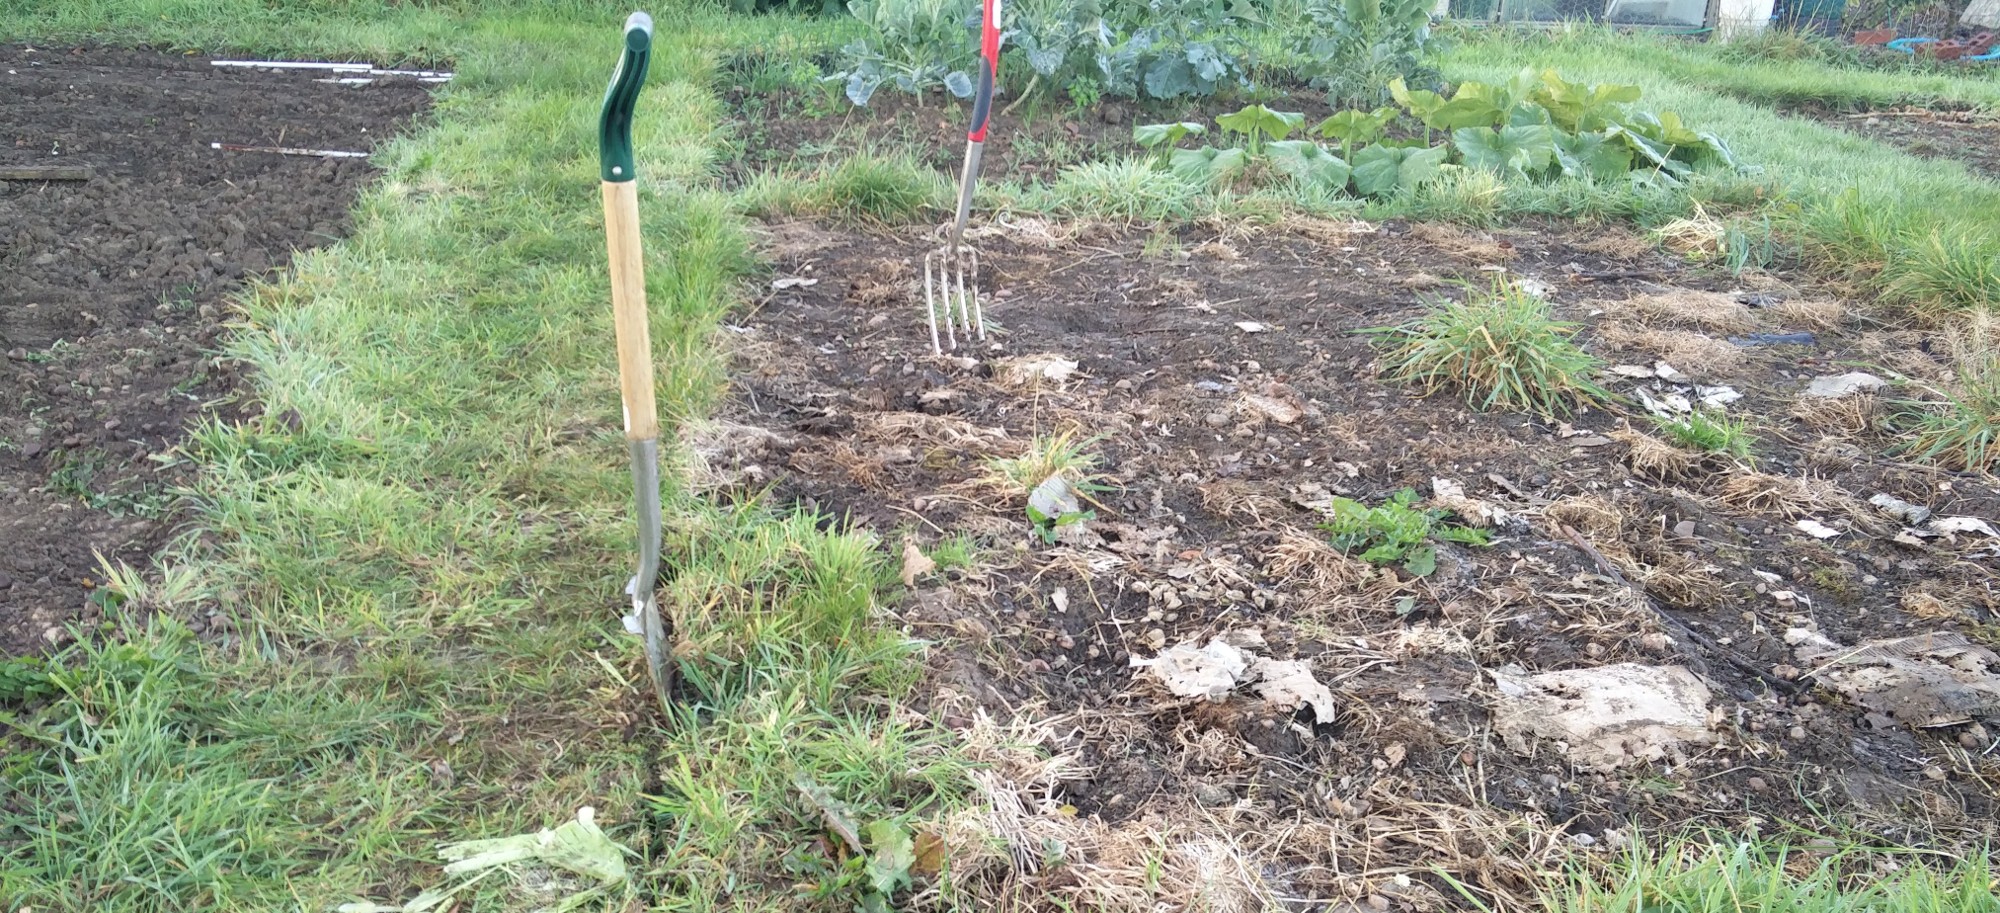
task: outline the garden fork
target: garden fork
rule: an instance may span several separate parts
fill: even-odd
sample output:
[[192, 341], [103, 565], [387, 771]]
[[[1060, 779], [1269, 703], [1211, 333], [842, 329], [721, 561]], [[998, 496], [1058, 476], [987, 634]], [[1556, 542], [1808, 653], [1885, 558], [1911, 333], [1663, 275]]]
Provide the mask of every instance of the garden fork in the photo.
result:
[[956, 350], [960, 329], [968, 342], [984, 338], [983, 315], [978, 297], [979, 257], [977, 250], [963, 244], [963, 234], [968, 220], [988, 129], [1000, 51], [1000, 23], [1002, 0], [983, 0], [981, 23], [981, 70], [976, 90], [961, 179], [956, 214], [946, 245], [926, 255], [924, 268], [925, 302], [934, 354], [942, 355], [945, 349], [939, 335], [939, 314], [943, 314], [944, 341]]

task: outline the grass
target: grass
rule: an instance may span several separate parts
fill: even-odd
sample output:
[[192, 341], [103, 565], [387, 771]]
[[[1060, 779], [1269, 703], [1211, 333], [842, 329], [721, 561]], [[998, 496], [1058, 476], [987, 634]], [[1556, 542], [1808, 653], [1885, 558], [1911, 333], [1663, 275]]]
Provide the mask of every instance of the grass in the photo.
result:
[[[903, 704], [913, 680], [912, 646], [875, 616], [889, 554], [871, 535], [825, 531], [818, 520], [666, 493], [671, 576], [661, 595], [686, 634], [679, 652], [689, 690], [676, 720], [655, 721], [639, 698], [644, 662], [617, 622], [632, 554], [592, 128], [627, 8], [592, 2], [445, 3], [104, 0], [45, 5], [4, 0], [0, 34], [40, 41], [107, 35], [179, 49], [450, 64], [458, 73], [428, 116], [376, 156], [385, 176], [361, 198], [346, 242], [298, 257], [286, 277], [248, 294], [227, 354], [246, 363], [266, 418], [198, 429], [182, 454], [199, 465], [193, 531], [140, 575], [121, 571], [106, 590], [126, 607], [56, 663], [66, 687], [0, 706], [18, 731], [0, 749], [11, 794], [0, 810], [0, 899], [39, 911], [324, 910], [347, 901], [395, 902], [441, 881], [435, 843], [536, 831], [591, 805], [613, 839], [644, 853], [635, 871], [637, 892], [659, 908], [849, 909], [857, 898], [844, 888], [804, 902], [783, 870], [788, 855], [813, 852], [823, 828], [778, 772], [812, 778], [867, 818], [898, 822], [956, 802], [954, 761]], [[706, 412], [722, 383], [712, 332], [751, 262], [738, 202], [716, 188], [716, 151], [726, 145], [712, 65], [717, 47], [747, 44], [758, 27], [694, 7], [655, 11], [661, 39], [635, 125], [660, 402], [668, 424]], [[903, 218], [933, 192], [907, 170], [851, 165], [833, 172], [824, 200], [858, 217]], [[465, 910], [527, 907], [519, 887], [489, 878], [461, 899]], [[192, 637], [173, 617], [205, 619], [205, 638]]]
[[1951, 334], [1957, 381], [1942, 391], [1942, 401], [1905, 402], [1907, 439], [1900, 448], [1907, 455], [1954, 470], [1985, 472], [2000, 464], [2000, 354], [1993, 349], [1994, 331], [1991, 318], [1983, 316], [1967, 322], [1964, 332]]
[[1574, 325], [1553, 319], [1545, 302], [1505, 280], [1498, 280], [1489, 293], [1469, 295], [1465, 301], [1440, 300], [1426, 315], [1406, 325], [1369, 330], [1382, 354], [1383, 376], [1392, 381], [1418, 385], [1426, 396], [1448, 389], [1460, 391], [1469, 405], [1480, 410], [1524, 411], [1548, 418], [1567, 415], [1579, 406], [1607, 401], [1611, 395], [1592, 379], [1601, 364], [1573, 342]]
[[[1467, 36], [1447, 58], [1444, 67], [1450, 80], [1500, 80], [1522, 68], [1554, 66], [1570, 81], [1639, 84], [1647, 105], [1674, 113], [1727, 139], [1740, 160], [1763, 167], [1763, 173], [1730, 189], [1726, 203], [1768, 213], [1771, 229], [1820, 271], [1861, 281], [1890, 302], [1946, 312], [1987, 308], [2000, 303], [2000, 185], [1951, 160], [1918, 158], [1886, 144], [1774, 109], [1804, 105], [1846, 110], [1916, 104], [1989, 110], [2000, 108], [2000, 84], [1962, 72], [1830, 66], [1813, 58], [1743, 58], [1722, 45], [1646, 36], [1624, 36], [1586, 26], [1542, 32], [1499, 30]], [[1760, 256], [1762, 227], [1732, 258]], [[1697, 192], [1694, 202], [1720, 203]]]
[[1748, 418], [1732, 419], [1723, 411], [1698, 408], [1681, 418], [1651, 417], [1654, 424], [1669, 440], [1686, 449], [1729, 456], [1741, 460], [1748, 460], [1757, 440], [1750, 430], [1751, 422]]
[[986, 465], [987, 480], [995, 487], [1024, 494], [1029, 493], [1048, 479], [1059, 476], [1080, 487], [1094, 484], [1104, 477], [1096, 471], [1101, 464], [1101, 457], [1090, 449], [1097, 439], [1079, 439], [1075, 431], [1062, 431], [1051, 435], [1037, 436], [1028, 442], [1020, 456], [990, 458]]
[[[877, 870], [924, 821], [965, 801], [966, 761], [910, 705], [918, 648], [877, 617], [892, 574], [884, 542], [807, 517], [667, 492], [669, 580], [661, 596], [687, 638], [677, 651], [689, 690], [674, 720], [656, 721], [636, 694], [646, 673], [635, 642], [617, 631], [631, 542], [589, 129], [626, 8], [582, 0], [408, 3], [320, 0], [0, 0], [0, 35], [40, 40], [113, 36], [181, 49], [449, 64], [459, 73], [428, 118], [381, 153], [385, 176], [357, 205], [353, 235], [246, 297], [228, 353], [248, 364], [266, 419], [200, 428], [183, 450], [198, 465], [196, 529], [145, 570], [106, 569], [106, 626], [51, 663], [0, 665], [0, 709], [11, 728], [0, 748], [0, 900], [41, 911], [322, 910], [346, 901], [394, 902], [439, 882], [436, 843], [531, 832], [593, 806], [612, 837], [636, 851], [634, 895], [650, 908], [846, 910], [882, 900]], [[719, 51], [824, 38], [824, 26], [682, 8], [659, 11], [661, 45], [638, 121], [649, 287], [662, 402], [671, 422], [704, 414], [722, 382], [711, 334], [751, 262], [741, 214], [763, 208], [876, 221], [908, 220], [947, 197], [943, 182], [892, 156], [837, 164], [795, 189], [767, 179], [731, 196], [717, 187], [727, 130], [714, 91]], [[1913, 300], [1978, 300], [1981, 215], [1927, 215], [1894, 200], [1895, 189], [1943, 186], [1949, 166], [1869, 165], [1853, 180], [1879, 182], [1844, 210], [1817, 196], [1835, 171], [1881, 150], [1813, 128], [1782, 127], [1737, 143], [1805, 176], [1781, 176], [1799, 209], [1778, 228], [1806, 233], [1823, 255], [1873, 250], [1884, 285]], [[1501, 289], [1391, 332], [1390, 362], [1412, 382], [1461, 387], [1475, 404], [1555, 414], [1600, 398], [1589, 360], [1537, 300]], [[1928, 881], [1913, 867], [1875, 887], [1776, 879], [1767, 856], [1686, 846], [1571, 882], [1564, 909], [1748, 909], [1834, 909], [1836, 895], [1869, 909], [1991, 912], [1988, 871], [1971, 864]], [[995, 195], [1079, 217], [1147, 221], [1206, 215], [1219, 205], [1202, 190], [1128, 163], [1080, 164], [1048, 188], [998, 187]], [[1483, 220], [1533, 212], [1671, 219], [1690, 199], [1570, 182], [1501, 192], [1470, 180], [1370, 209], [1474, 207]], [[1094, 477], [1086, 444], [1054, 435], [997, 470], [1023, 492], [1055, 473]], [[1687, 84], [1663, 83], [1721, 131], [1769, 125], [1768, 112]], [[1676, 49], [1594, 50], [1594, 36], [1572, 48], [1585, 69], [1644, 72], [1648, 54], [1691, 72], [1706, 65]], [[1716, 76], [1737, 97], [1810, 88], [1806, 69], [1751, 63]], [[1848, 93], [1963, 89], [1945, 76], [1858, 73], [1834, 86]], [[519, 909], [541, 900], [496, 878], [463, 896], [464, 910]], [[1274, 193], [1231, 204], [1240, 215], [1355, 204]], [[1694, 200], [1755, 201], [1760, 182], [1718, 179], [1693, 185]], [[870, 835], [860, 855], [827, 838], [836, 812]], [[1935, 235], [1935, 254], [1892, 268], [1893, 257]], [[177, 619], [204, 619], [200, 639]], [[1462, 51], [1458, 68], [1489, 65]]]
[[892, 152], [885, 154], [865, 154], [846, 157], [815, 173], [765, 172], [754, 175], [737, 196], [740, 208], [747, 215], [763, 218], [783, 216], [821, 216], [849, 224], [886, 225], [910, 223], [925, 210], [936, 211], [953, 205], [950, 186], [940, 173], [921, 167], [905, 153]]
[[1748, 911], [1866, 911], [1870, 913], [1992, 913], [2000, 908], [1993, 871], [1985, 859], [1930, 858], [1916, 853], [1875, 850], [1826, 842], [1816, 850], [1793, 849], [1777, 843], [1736, 839], [1714, 833], [1673, 841], [1656, 850], [1636, 843], [1599, 875], [1576, 875], [1550, 897], [1548, 906], [1557, 913], [1591, 913], [1616, 910], [1646, 910], [1664, 913], [1744, 913]]

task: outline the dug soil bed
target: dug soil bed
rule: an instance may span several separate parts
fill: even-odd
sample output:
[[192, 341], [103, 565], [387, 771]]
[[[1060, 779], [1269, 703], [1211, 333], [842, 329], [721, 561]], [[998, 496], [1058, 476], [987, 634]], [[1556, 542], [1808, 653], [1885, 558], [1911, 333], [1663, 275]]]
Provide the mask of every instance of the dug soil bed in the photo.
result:
[[9, 45], [0, 53], [0, 168], [88, 168], [87, 180], [0, 180], [0, 401], [0, 610], [0, 656], [43, 650], [66, 639], [74, 622], [95, 615], [90, 593], [102, 580], [99, 559], [141, 567], [185, 519], [172, 491], [189, 477], [170, 457], [193, 421], [241, 416], [238, 377], [216, 354], [232, 293], [288, 264], [293, 254], [338, 239], [357, 191], [375, 173], [367, 161], [214, 149], [212, 143], [369, 152], [429, 105], [426, 85], [382, 80], [356, 87], [315, 81], [323, 72], [220, 69], [205, 58], [119, 48]]
[[1808, 112], [1808, 116], [1828, 125], [1890, 144], [1918, 157], [1959, 161], [1974, 173], [2000, 181], [2000, 119], [1978, 113], [1916, 109], [1893, 109], [1861, 113]]
[[[913, 579], [894, 611], [914, 636], [938, 643], [925, 700], [971, 741], [996, 719], [1062, 761], [1000, 769], [981, 783], [1004, 837], [1068, 845], [1070, 868], [1037, 866], [1048, 845], [1017, 846], [995, 873], [1083, 901], [1119, 846], [1220, 847], [1241, 864], [1207, 880], [1257, 894], [1424, 909], [1461, 903], [1434, 865], [1487, 900], [1526, 901], [1540, 886], [1538, 868], [1570, 852], [1606, 853], [1642, 833], [1708, 824], [1740, 832], [1852, 826], [1902, 844], [1964, 847], [1992, 832], [2000, 668], [1977, 642], [1995, 629], [1994, 538], [1957, 519], [2000, 517], [1990, 482], [1890, 460], [1876, 395], [1808, 396], [1811, 380], [1855, 370], [1935, 382], [1941, 360], [1860, 309], [1777, 279], [1703, 271], [1615, 229], [1539, 226], [1484, 234], [1426, 224], [1298, 222], [1262, 230], [1220, 225], [1150, 234], [1017, 219], [972, 230], [985, 258], [987, 340], [933, 357], [913, 258], [935, 242], [929, 233], [873, 234], [793, 222], [764, 227], [773, 285], [727, 335], [737, 343], [734, 394], [717, 420], [684, 431], [700, 484], [725, 497], [763, 497], [877, 533]], [[1377, 377], [1377, 350], [1356, 330], [1401, 323], [1502, 275], [1539, 292], [1609, 367], [1602, 383], [1623, 395], [1714, 397], [1758, 432], [1753, 465], [1672, 448], [1634, 403], [1554, 421], [1470, 410], [1451, 392], [1426, 398]], [[1649, 679], [1698, 681], [1693, 728], [1656, 743], [1646, 726], [1591, 741], [1554, 739], [1520, 703], [1523, 677], [1561, 670], [1615, 671], [1623, 663]], [[1441, 544], [1430, 576], [1371, 566], [1334, 548], [1319, 527], [1337, 496], [1376, 505], [1405, 488], [1493, 537], [1488, 547]], [[1246, 682], [1211, 699], [1178, 696], [1149, 661], [1220, 639], [1251, 659], [1299, 660], [1332, 694], [1331, 718]], [[1098, 457], [1094, 515], [1043, 540], [1030, 523], [1026, 487], [995, 478], [992, 465], [1062, 434]], [[1900, 668], [1951, 666], [1966, 692], [1874, 694], [1850, 670], [1896, 648], [1862, 644], [1931, 634]], [[1866, 502], [1879, 493], [1935, 512], [1923, 525]], [[1568, 693], [1569, 705], [1594, 713], [1622, 697]], [[1808, 333], [1804, 344], [1748, 345], [1763, 333]]]
[[[971, 102], [936, 93], [922, 99], [884, 87], [863, 107], [854, 106], [839, 90], [819, 97], [800, 90], [765, 94], [741, 86], [723, 91], [740, 145], [727, 162], [731, 178], [738, 180], [765, 168], [811, 166], [824, 157], [843, 156], [858, 148], [910, 149], [920, 154], [920, 163], [956, 177], [962, 164]], [[1113, 160], [1146, 152], [1133, 141], [1134, 124], [1189, 121], [1214, 127], [1214, 116], [1239, 109], [1248, 101], [1215, 97], [1142, 104], [1110, 98], [1083, 110], [1074, 110], [1063, 100], [1039, 96], [1009, 114], [1012, 98], [996, 99], [981, 172], [993, 179], [1029, 183], [1052, 181], [1063, 167], [1086, 161]], [[1300, 89], [1260, 101], [1274, 110], [1304, 113], [1309, 127], [1333, 113], [1321, 93]], [[736, 77], [750, 64], [740, 57], [732, 63]]]

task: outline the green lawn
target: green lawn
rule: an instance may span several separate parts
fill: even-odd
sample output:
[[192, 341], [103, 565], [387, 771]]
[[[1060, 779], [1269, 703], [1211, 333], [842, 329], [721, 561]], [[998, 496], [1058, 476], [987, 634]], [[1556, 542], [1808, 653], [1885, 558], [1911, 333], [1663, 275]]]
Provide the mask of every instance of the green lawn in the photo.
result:
[[[123, 576], [128, 598], [165, 608], [212, 604], [241, 617], [244, 643], [230, 652], [199, 648], [169, 620], [122, 633], [134, 646], [77, 655], [55, 701], [26, 714], [7, 769], [19, 796], [0, 812], [0, 900], [45, 911], [324, 909], [348, 900], [394, 901], [437, 879], [436, 843], [551, 827], [591, 804], [614, 838], [649, 851], [640, 880], [659, 909], [725, 907], [791, 891], [775, 863], [797, 821], [794, 773], [827, 783], [865, 819], [895, 819], [957, 788], [950, 759], [891, 719], [914, 664], [875, 616], [887, 555], [869, 536], [819, 533], [812, 520], [727, 510], [669, 491], [669, 609], [682, 617], [706, 699], [663, 735], [634, 698], [644, 661], [617, 621], [633, 556], [594, 148], [596, 108], [617, 52], [624, 9], [589, 3], [348, 4], [162, 1], [0, 5], [0, 34], [41, 39], [98, 34], [216, 52], [445, 60], [459, 72], [429, 117], [377, 157], [385, 176], [359, 203], [353, 234], [250, 297], [229, 353], [248, 362], [267, 415], [298, 418], [202, 429], [185, 450], [205, 471], [190, 497], [217, 545], [165, 555], [163, 571]], [[658, 10], [661, 44], [636, 123], [661, 407], [671, 420], [702, 414], [723, 383], [711, 332], [750, 262], [741, 220], [709, 180], [720, 131], [709, 47], [733, 34], [717, 15]], [[675, 812], [673, 828], [650, 829], [653, 811]]]
[[[396, 902], [439, 881], [436, 844], [552, 827], [591, 805], [613, 838], [636, 852], [632, 893], [607, 909], [854, 909], [869, 875], [820, 857], [821, 818], [800, 783], [838, 795], [877, 850], [908, 837], [906, 825], [962, 802], [968, 780], [951, 736], [904, 711], [917, 649], [888, 627], [879, 606], [893, 594], [889, 547], [864, 533], [826, 534], [809, 518], [722, 507], [670, 490], [666, 607], [681, 619], [691, 682], [703, 697], [666, 725], [647, 715], [638, 643], [618, 630], [631, 536], [595, 172], [594, 117], [627, 8], [577, 0], [434, 3], [232, 0], [0, 0], [0, 38], [102, 37], [217, 52], [449, 63], [459, 73], [430, 116], [378, 157], [385, 176], [361, 201], [349, 239], [302, 259], [284, 282], [251, 293], [229, 351], [248, 363], [269, 420], [200, 430], [184, 451], [203, 471], [190, 496], [212, 544], [188, 543], [116, 582], [128, 600], [161, 609], [213, 606], [238, 616], [246, 638], [231, 651], [200, 646], [168, 617], [64, 658], [63, 671], [37, 680], [53, 696], [0, 710], [12, 726], [0, 812], [0, 903], [39, 911], [326, 910], [348, 901]], [[730, 142], [713, 83], [718, 52], [752, 43], [823, 41], [823, 26], [737, 18], [684, 5], [654, 10], [662, 39], [637, 122], [652, 313], [663, 407], [673, 420], [704, 415], [724, 383], [712, 333], [753, 263], [743, 213], [787, 206], [858, 217], [907, 218], [940, 197], [943, 184], [908, 167], [850, 165], [800, 189], [757, 183], [732, 196], [715, 181], [716, 157]], [[1960, 183], [1962, 173], [1777, 116], [1724, 90], [1694, 87], [1712, 65], [1695, 51], [1617, 48], [1594, 37], [1561, 50], [1565, 76], [1641, 81], [1656, 100], [1732, 138], [1746, 159], [1766, 162], [1798, 211], [1790, 223], [1831, 242], [1844, 214], [1887, 263], [1939, 224], [1940, 258], [1991, 240], [1978, 207], [2000, 199], [1990, 182], [1959, 190], [1960, 216], [1896, 200]], [[1926, 893], [1836, 893], [1822, 880], [1790, 892], [1764, 860], [1740, 860], [1723, 853], [1634, 861], [1611, 896], [1579, 889], [1558, 904], [1578, 909], [1733, 910], [1994, 910], [1981, 868]], [[1189, 202], [1110, 165], [1051, 187], [1004, 190], [1108, 217], [1152, 218]], [[1941, 290], [1922, 258], [1880, 280], [1917, 300], [1991, 301], [1993, 267]], [[1466, 44], [1448, 63], [1457, 77], [1491, 75], [1544, 58], [1528, 43]], [[464, 894], [460, 910], [525, 910], [555, 898], [493, 878]], [[1986, 103], [1965, 81], [1909, 77], [1909, 90]], [[1771, 889], [1743, 905], [1738, 881], [1761, 874]], [[1563, 210], [1558, 193], [1509, 204]], [[1772, 82], [1795, 85], [1811, 75], [1774, 67]]]

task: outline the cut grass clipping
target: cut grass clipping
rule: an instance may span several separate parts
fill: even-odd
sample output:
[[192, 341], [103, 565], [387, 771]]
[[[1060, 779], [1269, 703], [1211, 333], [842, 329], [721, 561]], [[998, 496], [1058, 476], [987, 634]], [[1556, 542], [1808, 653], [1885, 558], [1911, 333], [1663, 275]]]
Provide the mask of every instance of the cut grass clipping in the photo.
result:
[[1748, 419], [1732, 419], [1719, 410], [1696, 409], [1684, 417], [1670, 418], [1656, 416], [1651, 419], [1664, 435], [1681, 447], [1692, 450], [1729, 456], [1741, 461], [1749, 461], [1756, 439], [1749, 431]]
[[1441, 300], [1428, 315], [1404, 326], [1367, 329], [1384, 355], [1384, 375], [1395, 382], [1419, 384], [1425, 397], [1448, 388], [1461, 390], [1468, 404], [1478, 409], [1530, 412], [1549, 419], [1569, 414], [1578, 406], [1609, 400], [1610, 394], [1590, 379], [1601, 363], [1573, 343], [1574, 325], [1553, 319], [1543, 301], [1502, 278], [1488, 293], [1470, 296], [1465, 302]]

